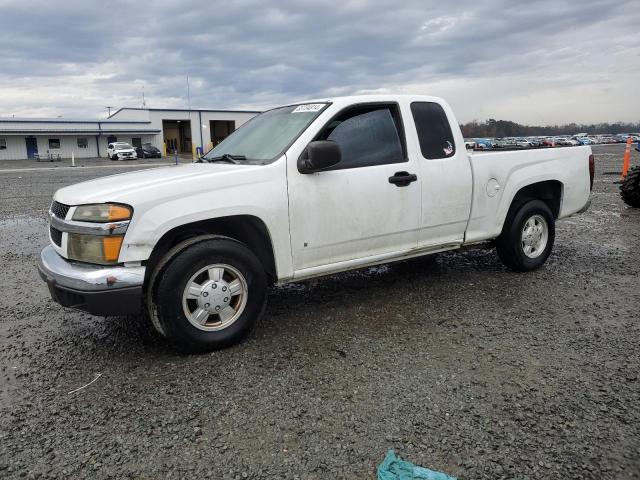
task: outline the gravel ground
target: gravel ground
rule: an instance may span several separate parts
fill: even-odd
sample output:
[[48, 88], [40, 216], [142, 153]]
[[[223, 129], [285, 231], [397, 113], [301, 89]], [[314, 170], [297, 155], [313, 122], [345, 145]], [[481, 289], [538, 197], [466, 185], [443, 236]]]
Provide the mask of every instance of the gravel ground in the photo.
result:
[[[505, 270], [491, 249], [455, 252], [273, 289], [266, 317], [243, 345], [199, 357], [180, 355], [162, 342], [140, 318], [102, 318], [64, 309], [51, 301], [34, 268], [39, 249], [46, 244], [46, 211], [53, 193], [60, 186], [115, 172], [114, 168], [64, 169], [24, 172], [0, 172], [0, 249], [3, 269], [0, 304], [0, 478], [202, 478], [371, 479], [389, 447], [413, 462], [466, 479], [640, 478], [640, 384], [639, 373], [640, 211], [626, 208], [619, 199], [613, 176], [604, 173], [619, 170], [623, 150], [620, 146], [596, 147], [597, 173], [591, 210], [558, 223], [556, 247], [545, 268], [520, 275]], [[97, 381], [70, 394], [99, 375]]]

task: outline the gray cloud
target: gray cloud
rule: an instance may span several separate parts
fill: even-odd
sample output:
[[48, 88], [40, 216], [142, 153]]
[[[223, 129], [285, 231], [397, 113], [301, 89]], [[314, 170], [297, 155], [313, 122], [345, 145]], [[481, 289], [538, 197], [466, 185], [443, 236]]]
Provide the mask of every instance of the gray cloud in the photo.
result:
[[365, 0], [334, 2], [284, 0], [273, 4], [249, 0], [220, 2], [186, 1], [127, 2], [0, 0], [0, 43], [0, 115], [104, 115], [104, 106], [140, 106], [143, 87], [149, 107], [186, 107], [186, 75], [190, 77], [192, 106], [207, 108], [260, 108], [304, 98], [375, 91], [444, 95], [454, 106], [461, 121], [498, 117], [533, 123], [579, 122], [623, 120], [637, 121], [640, 116], [634, 94], [640, 74], [640, 12], [635, 1], [607, 2], [601, 0], [528, 2], [519, 6], [507, 0], [446, 2]]

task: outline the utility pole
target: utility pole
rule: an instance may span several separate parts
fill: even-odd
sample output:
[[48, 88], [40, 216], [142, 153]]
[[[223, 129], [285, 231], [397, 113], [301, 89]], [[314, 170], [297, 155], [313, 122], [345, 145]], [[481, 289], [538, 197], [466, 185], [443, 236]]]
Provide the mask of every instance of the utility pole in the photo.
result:
[[191, 108], [190, 93], [190, 88], [189, 77], [187, 74], [187, 90], [188, 104], [188, 108], [189, 112], [191, 112]]
[[144, 85], [142, 88], [142, 108], [146, 108], [146, 104], [144, 90]]

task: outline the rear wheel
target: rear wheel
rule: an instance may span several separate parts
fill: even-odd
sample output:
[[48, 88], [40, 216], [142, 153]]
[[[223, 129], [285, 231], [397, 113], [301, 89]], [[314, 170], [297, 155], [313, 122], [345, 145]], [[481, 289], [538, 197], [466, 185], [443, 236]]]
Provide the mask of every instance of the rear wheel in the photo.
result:
[[195, 353], [224, 348], [240, 341], [247, 335], [257, 320], [262, 317], [266, 303], [267, 289], [267, 279], [262, 265], [255, 255], [243, 244], [225, 237], [208, 238], [190, 245], [176, 253], [164, 266], [155, 279], [156, 288], [152, 290], [151, 314], [161, 333], [184, 351]]
[[620, 187], [620, 193], [623, 200], [629, 206], [636, 208], [640, 208], [640, 166], [630, 169]]
[[540, 200], [533, 200], [511, 208], [504, 225], [503, 230], [496, 242], [497, 253], [502, 262], [509, 268], [515, 271], [527, 271], [539, 268], [545, 263], [551, 252], [555, 237], [555, 223], [554, 218], [547, 204]]

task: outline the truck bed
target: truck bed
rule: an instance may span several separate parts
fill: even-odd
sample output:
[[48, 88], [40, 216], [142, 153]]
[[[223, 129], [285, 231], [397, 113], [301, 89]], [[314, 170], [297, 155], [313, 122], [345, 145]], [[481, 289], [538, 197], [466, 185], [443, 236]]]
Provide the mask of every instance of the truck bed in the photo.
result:
[[590, 192], [589, 157], [592, 152], [589, 146], [565, 148], [470, 152], [469, 159], [473, 175], [473, 197], [471, 214], [464, 243], [472, 243], [497, 236], [500, 232], [512, 199], [521, 188], [536, 182], [555, 181], [560, 183], [561, 193], [561, 202], [558, 218], [562, 218], [578, 212], [588, 203]]

